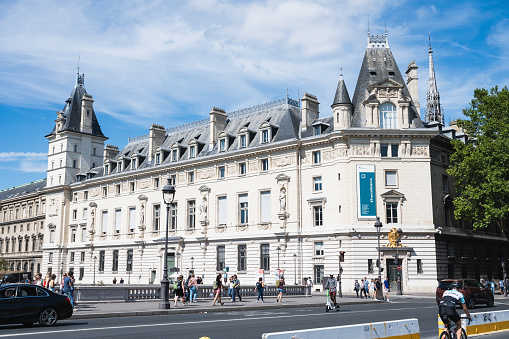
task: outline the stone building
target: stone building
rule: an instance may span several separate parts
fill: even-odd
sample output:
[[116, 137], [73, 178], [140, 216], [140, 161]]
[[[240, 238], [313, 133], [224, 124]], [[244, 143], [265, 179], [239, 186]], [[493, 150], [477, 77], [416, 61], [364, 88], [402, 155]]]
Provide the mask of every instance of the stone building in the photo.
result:
[[46, 179], [45, 179], [6, 189], [0, 191], [0, 255], [8, 262], [9, 266], [8, 271], [19, 271], [36, 273], [41, 271], [42, 257], [42, 249], [45, 220], [45, 199], [44, 190], [46, 186]]

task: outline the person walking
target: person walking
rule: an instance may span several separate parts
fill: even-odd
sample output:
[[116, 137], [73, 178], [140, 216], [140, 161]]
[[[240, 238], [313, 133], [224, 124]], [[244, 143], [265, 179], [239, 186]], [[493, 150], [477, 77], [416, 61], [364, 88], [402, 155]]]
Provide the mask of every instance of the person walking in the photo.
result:
[[213, 283], [213, 288], [215, 295], [215, 297], [212, 306], [215, 306], [216, 301], [218, 301], [221, 305], [221, 306], [225, 304], [221, 301], [221, 299], [222, 283], [221, 278], [221, 274], [216, 275], [216, 279]]
[[186, 306], [185, 297], [184, 292], [185, 294], [184, 287], [183, 275], [181, 275], [178, 277], [177, 284], [177, 288], [175, 291], [175, 293], [174, 306], [177, 307], [178, 299], [179, 298], [181, 299], [183, 306]]
[[306, 293], [307, 291], [306, 298], [309, 294], [310, 297], [312, 293], [313, 282], [311, 278], [312, 277], [308, 277], [306, 284], [307, 282], [307, 289]]
[[285, 284], [284, 276], [281, 276], [276, 282], [276, 286], [278, 293], [277, 302], [282, 302], [282, 297], [284, 289], [283, 288]]
[[64, 283], [66, 276], [67, 278], [67, 273], [63, 273], [61, 282], [60, 283], [60, 288], [59, 293], [61, 294], [65, 294], [64, 291]]
[[190, 303], [191, 302], [195, 302], [196, 304], [197, 290], [197, 279], [196, 279], [194, 274], [191, 274], [191, 277], [189, 281]]
[[[360, 298], [366, 298], [367, 298], [367, 294], [365, 286], [365, 282], [364, 279], [361, 279], [360, 286]], [[363, 296], [364, 294], [364, 297]]]
[[54, 275], [53, 273], [50, 278], [50, 281], [48, 283], [48, 289], [53, 292], [55, 292], [55, 287], [56, 281], [55, 283], [56, 277], [55, 273]]
[[375, 284], [374, 279], [371, 279], [370, 283], [369, 284], [370, 288], [369, 286], [370, 295], [372, 299], [375, 299]]
[[237, 275], [234, 275], [233, 284], [233, 302], [235, 302], [235, 296], [238, 296], [239, 300], [239, 301], [243, 301], [242, 300], [240, 293], [240, 280], [239, 280]]
[[390, 286], [388, 277], [387, 276], [384, 282], [385, 299], [385, 301], [389, 302], [389, 298], [388, 294], [390, 291]]
[[354, 290], [356, 293], [358, 299], [359, 297], [360, 285], [358, 281], [359, 280], [355, 280], [354, 286]]
[[190, 296], [189, 283], [191, 278], [191, 274], [189, 274], [187, 279], [185, 279], [184, 284], [184, 293], [186, 302], [190, 301]]
[[375, 291], [376, 299], [378, 300], [382, 300], [382, 283], [377, 277], [375, 280]]
[[36, 276], [36, 278], [34, 282], [34, 285], [42, 286], [43, 284], [42, 275], [39, 273], [37, 273]]
[[364, 277], [364, 288], [365, 294], [364, 292], [366, 299], [369, 297], [369, 280], [366, 278], [368, 277]]
[[64, 294], [66, 294], [69, 299], [70, 299], [72, 307], [74, 308], [74, 299], [73, 294], [72, 283], [71, 272], [69, 272], [65, 277], [63, 283], [63, 290]]
[[264, 303], [263, 296], [263, 294], [265, 286], [262, 277], [260, 277], [258, 281], [255, 285], [255, 289], [254, 290], [258, 292], [257, 303], [258, 303], [260, 299], [261, 297], [262, 303]]
[[50, 279], [51, 281], [51, 275], [49, 271], [48, 273], [47, 273], [42, 286], [48, 288], [49, 284]]
[[117, 283], [117, 281], [116, 277], [114, 277], [112, 283], [115, 284]]
[[231, 276], [228, 282], [228, 288], [229, 286], [228, 293], [229, 297], [230, 295], [231, 301], [234, 301], [234, 293], [233, 289], [234, 283], [234, 276]]
[[120, 284], [124, 284], [124, 278], [123, 280], [122, 276], [119, 282]]

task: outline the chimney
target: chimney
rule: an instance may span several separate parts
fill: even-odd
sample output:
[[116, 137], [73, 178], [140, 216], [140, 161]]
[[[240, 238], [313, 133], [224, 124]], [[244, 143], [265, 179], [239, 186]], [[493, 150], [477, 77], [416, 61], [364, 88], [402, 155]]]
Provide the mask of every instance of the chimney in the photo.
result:
[[219, 108], [213, 107], [210, 113], [210, 122], [209, 127], [210, 125], [209, 136], [209, 149], [212, 149], [217, 140], [219, 133], [224, 130], [227, 120], [227, 115], [225, 110]]
[[420, 105], [418, 97], [418, 82], [417, 71], [418, 67], [413, 59], [410, 64], [409, 63], [408, 68], [406, 72], [407, 76], [407, 86], [409, 90], [409, 92], [417, 110], [417, 112], [420, 116]]
[[93, 108], [93, 104], [94, 100], [93, 100], [91, 95], [85, 94], [84, 94], [81, 100], [81, 118], [80, 129], [82, 133], [92, 134], [92, 122]]
[[302, 114], [301, 121], [301, 129], [307, 129], [313, 121], [319, 118], [319, 102], [317, 101], [317, 97], [311, 94], [305, 93], [304, 94], [301, 100], [301, 110]]
[[119, 153], [119, 149], [118, 146], [116, 146], [107, 144], [104, 146], [103, 161], [105, 161], [113, 158]]
[[164, 141], [166, 134], [165, 128], [164, 127], [160, 125], [152, 124], [152, 125], [149, 131], [149, 144], [148, 157], [148, 161], [152, 161], [154, 157], [156, 148], [160, 146], [161, 146]]

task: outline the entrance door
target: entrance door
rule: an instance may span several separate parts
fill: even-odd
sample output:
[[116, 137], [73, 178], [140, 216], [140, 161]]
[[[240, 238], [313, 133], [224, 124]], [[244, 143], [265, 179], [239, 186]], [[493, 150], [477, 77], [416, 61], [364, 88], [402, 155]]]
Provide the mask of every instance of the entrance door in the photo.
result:
[[[385, 275], [389, 277], [390, 290], [394, 292], [397, 291], [397, 279], [399, 274], [401, 278], [401, 282], [403, 281], [402, 276], [403, 278], [403, 272], [402, 270], [398, 270], [397, 267], [396, 263], [394, 259], [388, 259], [386, 260], [387, 266], [387, 275]], [[384, 276], [382, 276], [382, 280], [384, 280]], [[401, 258], [400, 260], [400, 264], [402, 267], [401, 262]], [[402, 284], [402, 288], [403, 290], [403, 286]]]

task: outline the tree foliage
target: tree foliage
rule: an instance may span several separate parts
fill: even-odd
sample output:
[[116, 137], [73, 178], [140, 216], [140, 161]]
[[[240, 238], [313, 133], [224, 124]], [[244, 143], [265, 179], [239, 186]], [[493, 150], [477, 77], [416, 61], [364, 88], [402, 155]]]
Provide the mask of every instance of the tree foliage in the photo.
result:
[[454, 177], [458, 196], [454, 200], [456, 218], [467, 220], [473, 223], [473, 229], [482, 229], [493, 223], [497, 224], [503, 234], [508, 239], [503, 222], [509, 218], [509, 91], [506, 85], [501, 91], [496, 86], [490, 90], [484, 89], [476, 89], [469, 108], [463, 109], [463, 114], [470, 119], [458, 119], [458, 126], [463, 128], [468, 137], [465, 143], [459, 140], [453, 140], [453, 146], [455, 151], [451, 157], [451, 166], [447, 172]]
[[0, 272], [3, 272], [9, 269], [9, 263], [4, 259], [6, 258], [0, 257]]

